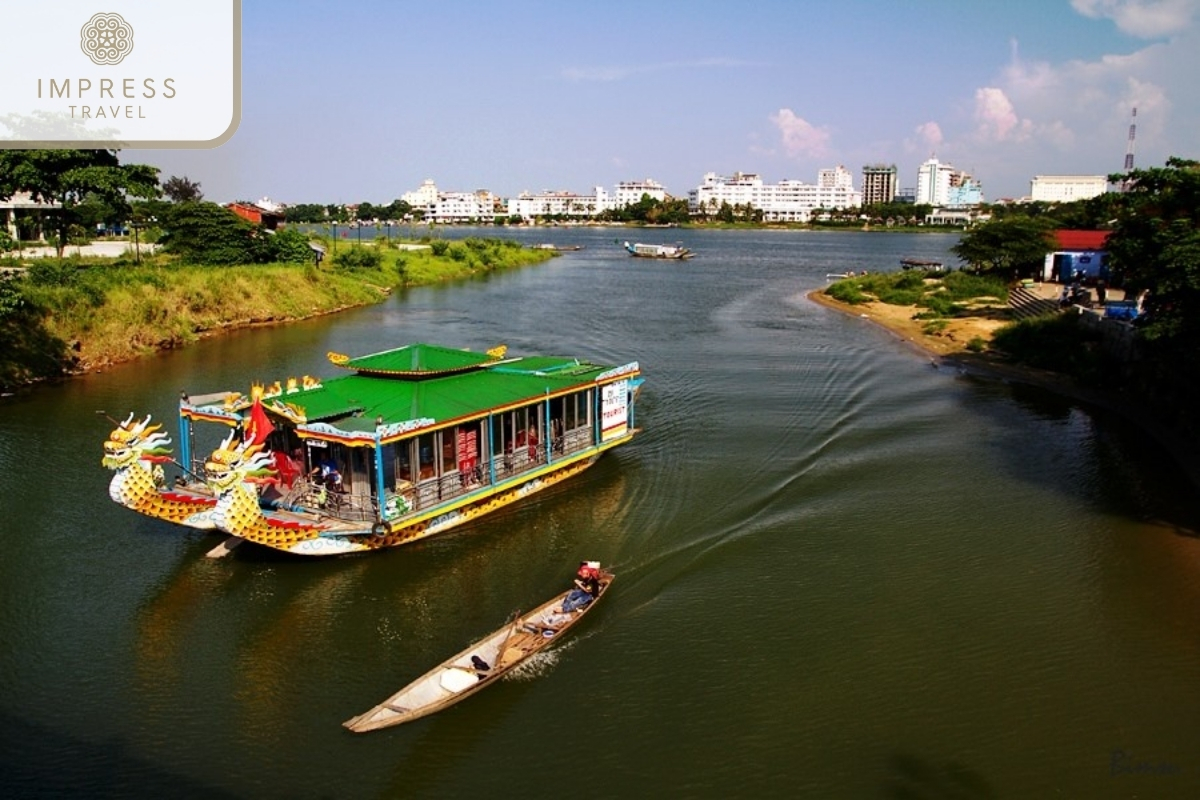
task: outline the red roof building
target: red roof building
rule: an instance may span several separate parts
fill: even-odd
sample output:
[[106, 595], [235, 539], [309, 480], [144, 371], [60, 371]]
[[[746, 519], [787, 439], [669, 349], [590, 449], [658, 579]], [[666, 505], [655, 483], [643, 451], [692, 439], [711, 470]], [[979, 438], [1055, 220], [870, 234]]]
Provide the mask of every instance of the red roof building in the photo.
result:
[[277, 212], [265, 209], [257, 205], [233, 202], [226, 205], [229, 209], [239, 216], [255, 224], [259, 224], [270, 230], [275, 230], [283, 220], [283, 215]]
[[1074, 230], [1056, 230], [1055, 235], [1058, 251], [1097, 251], [1104, 250], [1110, 231]]

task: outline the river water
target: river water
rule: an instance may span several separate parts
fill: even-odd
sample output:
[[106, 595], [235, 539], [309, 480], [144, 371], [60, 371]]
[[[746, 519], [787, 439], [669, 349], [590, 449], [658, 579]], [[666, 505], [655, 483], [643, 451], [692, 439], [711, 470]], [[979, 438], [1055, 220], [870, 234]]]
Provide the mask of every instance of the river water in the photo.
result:
[[[1163, 451], [1121, 420], [1029, 388], [978, 379], [941, 367], [867, 321], [814, 305], [805, 294], [846, 269], [892, 270], [902, 257], [947, 259], [953, 235], [592, 229], [502, 232], [528, 241], [586, 245], [543, 265], [461, 284], [407, 291], [378, 306], [282, 327], [246, 331], [9, 399], [0, 406], [0, 793], [7, 797], [486, 797], [500, 790], [529, 797], [1179, 797], [1200, 795], [1200, 554], [1195, 493]], [[438, 539], [365, 557], [298, 561], [245, 547], [222, 561], [203, 557], [220, 539], [146, 519], [109, 502], [100, 447], [111, 426], [102, 416], [149, 412], [173, 429], [178, 391], [246, 390], [251, 382], [330, 372], [326, 351], [363, 354], [415, 341], [640, 362], [646, 379], [637, 414], [645, 433], [574, 479]], [[410, 725], [358, 737], [339, 726], [464, 645], [566, 586], [575, 563], [587, 557], [614, 566], [614, 589], [570, 638], [500, 684], [450, 710]], [[686, 263], [629, 259], [615, 241], [634, 236], [645, 242], [685, 243], [700, 254]]]

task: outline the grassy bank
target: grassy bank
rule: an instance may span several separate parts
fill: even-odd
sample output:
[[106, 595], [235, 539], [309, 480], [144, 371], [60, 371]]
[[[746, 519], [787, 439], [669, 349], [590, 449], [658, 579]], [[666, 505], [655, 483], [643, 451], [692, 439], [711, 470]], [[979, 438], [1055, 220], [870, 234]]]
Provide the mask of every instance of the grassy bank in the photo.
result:
[[403, 251], [383, 244], [341, 245], [320, 265], [271, 264], [222, 267], [183, 265], [161, 255], [135, 266], [124, 259], [72, 259], [31, 262], [23, 278], [5, 281], [8, 303], [0, 306], [0, 334], [9, 345], [0, 354], [0, 387], [11, 387], [34, 380], [96, 369], [165, 349], [181, 347], [213, 333], [251, 325], [292, 321], [382, 301], [395, 288], [465, 279], [482, 274], [543, 262], [555, 254], [495, 239], [432, 242], [429, 250]]

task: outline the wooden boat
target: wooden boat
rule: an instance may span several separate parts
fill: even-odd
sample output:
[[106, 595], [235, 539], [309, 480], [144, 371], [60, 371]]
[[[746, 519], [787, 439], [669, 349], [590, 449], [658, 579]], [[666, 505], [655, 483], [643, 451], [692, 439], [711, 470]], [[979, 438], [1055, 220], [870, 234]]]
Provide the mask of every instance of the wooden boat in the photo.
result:
[[[118, 472], [109, 491], [113, 499], [137, 511], [190, 527], [206, 527], [231, 535], [230, 545], [248, 541], [300, 555], [332, 555], [373, 550], [419, 540], [462, 524], [578, 474], [611, 449], [635, 437], [635, 401], [642, 382], [637, 361], [611, 367], [569, 357], [510, 357], [503, 346], [483, 353], [417, 343], [357, 358], [331, 353], [330, 362], [351, 374], [325, 380], [289, 378], [283, 385], [253, 386], [248, 394], [232, 391], [182, 396], [179, 403], [179, 462], [166, 455], [168, 439], [146, 421], [121, 427], [106, 444], [105, 465]], [[168, 461], [181, 471], [173, 480], [139, 465], [147, 460]], [[340, 479], [322, 481], [315, 474], [323, 464]]]
[[605, 594], [614, 577], [611, 572], [600, 570], [600, 592], [594, 600], [576, 611], [561, 613], [561, 607], [569, 592], [564, 592], [530, 612], [520, 616], [437, 666], [366, 712], [342, 723], [351, 731], [361, 733], [406, 723], [447, 708], [490, 685], [531, 657], [561, 639]]
[[640, 243], [632, 244], [626, 240], [623, 247], [634, 257], [683, 260], [693, 257], [694, 253], [687, 248], [679, 245], [667, 245], [645, 244]]
[[944, 268], [942, 262], [934, 260], [911, 258], [902, 258], [900, 262], [902, 269], [906, 270], [915, 269], [930, 271], [940, 271]]

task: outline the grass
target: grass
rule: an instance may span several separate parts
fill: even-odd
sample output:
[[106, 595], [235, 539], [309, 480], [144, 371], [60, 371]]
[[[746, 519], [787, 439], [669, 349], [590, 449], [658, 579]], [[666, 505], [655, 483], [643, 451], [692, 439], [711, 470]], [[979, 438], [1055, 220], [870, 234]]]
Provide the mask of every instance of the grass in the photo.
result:
[[875, 301], [898, 306], [915, 306], [926, 309], [918, 314], [919, 319], [934, 320], [971, 314], [971, 305], [988, 304], [1003, 305], [1007, 303], [1008, 289], [1000, 279], [961, 272], [924, 272], [917, 269], [897, 272], [869, 274], [840, 280], [824, 290], [834, 300], [853, 305]]
[[[123, 361], [161, 350], [187, 345], [209, 332], [261, 323], [289, 321], [382, 301], [393, 288], [451, 281], [545, 261], [554, 253], [526, 248], [507, 240], [472, 239], [448, 243], [440, 257], [429, 250], [402, 251], [385, 243], [362, 243], [381, 255], [376, 266], [342, 267], [329, 257], [319, 268], [313, 265], [275, 264], [222, 267], [181, 265], [165, 254], [144, 258], [139, 266], [122, 259], [73, 258], [40, 260], [29, 268], [28, 277], [19, 281], [20, 309], [0, 316], [0, 325], [38, 344], [37, 353], [58, 352], [55, 364], [41, 357], [36, 365], [21, 363], [21, 353], [34, 351], [17, 343], [0, 357], [0, 375], [8, 385]], [[355, 262], [372, 264], [374, 258]]]

